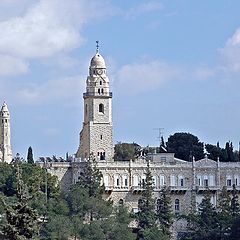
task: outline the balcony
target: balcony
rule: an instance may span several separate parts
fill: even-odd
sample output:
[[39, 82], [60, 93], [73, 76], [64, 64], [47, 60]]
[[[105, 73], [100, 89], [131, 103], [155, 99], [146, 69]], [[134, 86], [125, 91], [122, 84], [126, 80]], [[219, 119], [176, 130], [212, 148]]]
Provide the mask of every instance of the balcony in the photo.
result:
[[132, 193], [135, 194], [140, 194], [144, 191], [146, 191], [144, 190], [146, 189], [141, 186], [132, 186], [131, 189]]
[[199, 194], [200, 193], [207, 191], [205, 192], [209, 191], [211, 192], [215, 192], [219, 189], [218, 188], [217, 186], [196, 186], [196, 190]]
[[107, 94], [107, 92], [105, 93], [91, 92], [85, 92], [87, 93], [83, 93], [83, 97], [85, 98], [90, 97], [107, 97], [105, 98], [110, 97], [112, 97], [113, 93], [112, 95], [112, 92], [108, 92]]
[[179, 193], [177, 194], [185, 193], [186, 192], [188, 188], [185, 186], [169, 186], [169, 191], [172, 193]]

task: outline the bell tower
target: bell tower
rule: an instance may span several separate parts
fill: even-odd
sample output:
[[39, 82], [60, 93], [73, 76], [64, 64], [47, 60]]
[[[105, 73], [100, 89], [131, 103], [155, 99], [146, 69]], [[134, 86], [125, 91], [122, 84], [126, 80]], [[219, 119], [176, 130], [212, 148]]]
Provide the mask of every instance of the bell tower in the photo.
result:
[[12, 159], [11, 141], [9, 140], [11, 139], [10, 132], [10, 114], [6, 103], [4, 102], [0, 112], [0, 161], [4, 162], [11, 163]]
[[113, 137], [112, 114], [112, 93], [109, 89], [109, 81], [106, 68], [105, 62], [103, 58], [99, 52], [99, 46], [97, 40], [97, 46], [96, 53], [91, 60], [89, 70], [89, 75], [86, 81], [86, 91], [83, 95], [84, 103], [84, 119], [82, 131], [80, 133], [80, 144], [76, 156], [77, 158], [86, 159], [92, 154], [99, 161], [112, 161], [113, 157]]

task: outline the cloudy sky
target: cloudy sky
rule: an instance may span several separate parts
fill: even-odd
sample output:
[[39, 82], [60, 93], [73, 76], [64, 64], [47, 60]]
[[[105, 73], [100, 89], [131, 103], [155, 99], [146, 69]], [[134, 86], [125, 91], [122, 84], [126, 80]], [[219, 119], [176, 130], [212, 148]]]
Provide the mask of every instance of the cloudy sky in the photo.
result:
[[95, 52], [95, 41], [100, 40], [100, 51], [106, 60], [113, 94], [114, 141], [136, 142], [142, 145], [157, 145], [158, 128], [164, 128], [163, 133], [166, 140], [170, 134], [181, 131], [191, 132], [199, 137], [201, 141], [215, 144], [218, 140], [222, 146], [230, 139], [236, 147], [240, 137], [240, 113], [238, 106], [240, 99], [240, 18], [239, 13], [240, 1], [215, 0], [209, 1], [174, 0], [134, 0], [128, 1], [92, 0], [0, 0], [0, 102], [7, 101], [11, 114], [13, 152], [26, 157], [27, 147], [32, 146], [36, 157], [50, 155], [64, 156], [66, 152], [75, 153], [79, 143], [79, 132], [82, 126], [82, 113], [84, 85], [88, 72], [89, 61]]

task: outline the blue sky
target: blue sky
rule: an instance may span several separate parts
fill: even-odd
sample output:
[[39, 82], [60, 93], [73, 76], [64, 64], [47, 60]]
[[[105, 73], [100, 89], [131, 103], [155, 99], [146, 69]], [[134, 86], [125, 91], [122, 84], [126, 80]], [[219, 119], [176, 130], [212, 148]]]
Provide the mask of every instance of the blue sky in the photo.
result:
[[156, 128], [164, 128], [163, 133], [166, 140], [169, 135], [179, 131], [190, 132], [198, 136], [201, 141], [215, 144], [218, 140], [222, 146], [229, 140], [233, 141], [236, 148], [240, 139], [240, 112], [238, 111], [240, 80], [240, 19], [239, 15], [240, 1], [214, 0], [210, 1], [164, 0], [99, 1], [95, 0], [0, 0], [0, 102], [7, 101], [11, 114], [13, 152], [26, 157], [27, 147], [32, 146], [36, 157], [53, 155], [64, 156], [66, 152], [75, 153], [79, 143], [79, 133], [82, 127], [82, 113], [84, 85], [88, 72], [89, 61], [95, 52], [95, 41], [100, 40], [100, 51], [106, 61], [113, 94], [114, 141], [136, 142], [142, 145], [158, 145]]

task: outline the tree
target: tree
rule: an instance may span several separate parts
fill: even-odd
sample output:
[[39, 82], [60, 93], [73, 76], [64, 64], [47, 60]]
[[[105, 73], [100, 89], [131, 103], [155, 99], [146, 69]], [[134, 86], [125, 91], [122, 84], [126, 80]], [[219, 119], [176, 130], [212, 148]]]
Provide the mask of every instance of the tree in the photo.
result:
[[152, 239], [159, 239], [159, 236], [163, 233], [158, 229], [156, 221], [157, 220], [155, 212], [155, 205], [153, 197], [153, 180], [152, 175], [150, 169], [149, 161], [147, 161], [147, 167], [145, 175], [146, 175], [146, 180], [144, 186], [144, 190], [142, 194], [142, 196], [139, 200], [139, 204], [138, 205], [139, 211], [137, 214], [137, 218], [138, 222], [139, 230], [137, 234], [138, 235], [138, 239], [151, 239], [146, 236], [149, 235], [150, 228], [152, 233], [151, 238]]
[[127, 209], [126, 208], [123, 204], [118, 204], [120, 205], [115, 208], [115, 216], [113, 220], [113, 225], [111, 229], [111, 233], [109, 235], [109, 239], [114, 240], [123, 240], [121, 239], [128, 240], [135, 240], [136, 238], [135, 234], [133, 234], [131, 230], [128, 226], [132, 219], [131, 219]]
[[168, 138], [167, 147], [168, 152], [172, 152], [175, 153], [175, 157], [188, 161], [189, 161], [190, 155], [192, 154], [195, 158], [197, 160], [202, 159], [204, 156], [204, 147], [203, 143], [199, 141], [198, 137], [191, 134], [182, 132], [183, 133], [176, 133]]
[[4, 162], [1, 162], [0, 165], [0, 192], [1, 192], [6, 196], [12, 196], [16, 194], [16, 190], [15, 187], [16, 183], [16, 179], [15, 172], [13, 166]]
[[220, 148], [219, 143], [217, 143], [217, 146], [210, 144], [206, 144], [205, 146], [206, 150], [209, 154], [209, 158], [214, 160], [216, 161], [219, 157], [219, 160], [223, 162], [227, 160], [227, 154], [225, 150], [226, 149]]
[[230, 239], [231, 240], [239, 240], [240, 234], [240, 216], [238, 217], [234, 220], [231, 230]]
[[240, 215], [240, 206], [238, 200], [238, 192], [236, 188], [235, 183], [233, 186], [232, 197], [230, 207], [230, 212], [232, 216], [234, 219]]
[[189, 216], [190, 226], [192, 227], [191, 232], [192, 232], [191, 236], [192, 235], [190, 239], [197, 240], [205, 240], [209, 239], [214, 240], [219, 240], [219, 228], [218, 217], [216, 209], [214, 207], [211, 202], [211, 198], [210, 193], [207, 193], [202, 200], [198, 208], [198, 212]]
[[136, 158], [136, 157], [139, 153], [141, 147], [138, 144], [134, 143], [122, 143], [120, 142], [115, 145], [115, 152], [114, 159], [117, 160], [121, 161], [128, 160], [132, 159], [132, 160]]
[[38, 233], [38, 216], [37, 211], [31, 208], [28, 204], [28, 202], [31, 197], [28, 193], [26, 185], [22, 182], [21, 169], [18, 162], [16, 165], [17, 177], [17, 198], [15, 203], [11, 204], [6, 203], [3, 198], [1, 199], [3, 204], [5, 208], [6, 219], [6, 223], [2, 227], [2, 232], [5, 238], [8, 239], [16, 240], [33, 239]]
[[158, 220], [160, 224], [160, 228], [162, 229], [163, 234], [165, 234], [170, 240], [171, 236], [171, 232], [170, 229], [172, 225], [173, 221], [173, 216], [171, 206], [171, 199], [169, 195], [168, 191], [166, 187], [165, 187], [161, 190], [160, 197], [157, 201], [157, 214]]
[[27, 158], [27, 162], [31, 164], [35, 163], [34, 162], [33, 155], [33, 153], [31, 145], [28, 149]]
[[218, 216], [217, 218], [219, 223], [220, 239], [224, 239], [224, 235], [225, 236], [229, 235], [229, 230], [231, 229], [232, 219], [230, 212], [230, 208], [231, 198], [227, 190], [226, 186], [224, 186], [220, 194], [219, 199], [219, 203]]

